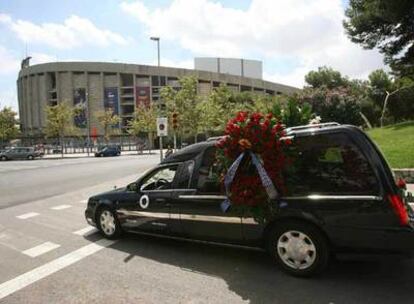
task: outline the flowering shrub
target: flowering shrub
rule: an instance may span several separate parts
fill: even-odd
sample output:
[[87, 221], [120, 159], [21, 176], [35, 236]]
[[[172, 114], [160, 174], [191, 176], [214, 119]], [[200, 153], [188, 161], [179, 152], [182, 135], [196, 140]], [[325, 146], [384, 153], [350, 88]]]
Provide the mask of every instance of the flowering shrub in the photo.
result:
[[[231, 165], [240, 154], [246, 151], [254, 152], [279, 193], [283, 194], [285, 191], [285, 187], [282, 177], [282, 171], [290, 161], [286, 154], [286, 147], [291, 143], [290, 139], [281, 140], [285, 135], [284, 127], [278, 119], [269, 114], [265, 115], [258, 113], [239, 112], [236, 117], [230, 120], [227, 124], [225, 131], [226, 136], [217, 143], [218, 151], [217, 157], [219, 166], [222, 171], [221, 180], [223, 183], [225, 174]], [[232, 210], [237, 209], [246, 215], [245, 211], [250, 211], [256, 217], [263, 217], [269, 207], [267, 195], [256, 168], [252, 165], [252, 161], [250, 155], [245, 155], [231, 184], [228, 195], [232, 205]]]

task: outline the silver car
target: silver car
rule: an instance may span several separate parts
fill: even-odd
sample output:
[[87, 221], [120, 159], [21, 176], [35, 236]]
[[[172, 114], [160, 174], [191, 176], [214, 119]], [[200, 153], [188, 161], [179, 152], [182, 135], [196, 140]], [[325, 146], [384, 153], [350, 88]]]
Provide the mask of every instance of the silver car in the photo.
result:
[[41, 153], [38, 151], [31, 147], [14, 147], [16, 148], [12, 148], [0, 153], [0, 159], [3, 161], [15, 159], [25, 159], [32, 160], [36, 158], [37, 157], [41, 157]]

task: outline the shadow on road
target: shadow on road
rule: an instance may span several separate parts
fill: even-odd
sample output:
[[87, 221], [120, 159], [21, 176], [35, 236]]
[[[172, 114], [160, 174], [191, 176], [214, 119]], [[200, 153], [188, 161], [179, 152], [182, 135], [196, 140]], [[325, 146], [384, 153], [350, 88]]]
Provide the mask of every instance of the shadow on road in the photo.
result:
[[289, 276], [280, 271], [272, 262], [265, 252], [254, 251], [158, 238], [146, 236], [129, 235], [110, 247], [124, 252], [129, 255], [118, 263], [128, 263], [137, 256], [172, 265], [187, 271], [201, 273], [219, 278], [226, 282], [230, 291], [235, 292], [244, 300], [254, 303], [395, 303], [403, 302], [411, 303], [414, 292], [412, 285], [412, 274], [414, 270], [414, 263], [409, 260], [390, 259], [392, 258], [363, 261], [334, 261], [326, 272], [319, 277], [308, 279], [300, 279]]

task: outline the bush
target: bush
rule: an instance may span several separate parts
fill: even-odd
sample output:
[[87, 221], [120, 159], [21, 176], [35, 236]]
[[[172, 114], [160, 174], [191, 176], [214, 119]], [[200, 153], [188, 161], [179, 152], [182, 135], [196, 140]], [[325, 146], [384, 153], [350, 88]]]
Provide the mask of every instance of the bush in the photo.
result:
[[273, 104], [272, 111], [271, 111], [274, 116], [281, 118], [283, 124], [287, 127], [289, 127], [308, 124], [310, 120], [316, 116], [312, 112], [311, 106], [307, 103], [303, 103], [300, 105], [298, 100], [293, 97], [289, 97], [287, 100], [278, 102]]

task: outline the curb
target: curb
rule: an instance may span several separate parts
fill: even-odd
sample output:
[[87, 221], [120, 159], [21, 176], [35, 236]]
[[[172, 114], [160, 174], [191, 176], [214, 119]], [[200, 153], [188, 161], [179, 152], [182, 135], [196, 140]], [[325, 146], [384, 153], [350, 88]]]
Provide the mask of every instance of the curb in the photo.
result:
[[414, 168], [402, 168], [400, 169], [393, 169], [393, 171], [397, 179], [401, 178], [405, 180], [406, 183], [414, 183]]

